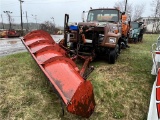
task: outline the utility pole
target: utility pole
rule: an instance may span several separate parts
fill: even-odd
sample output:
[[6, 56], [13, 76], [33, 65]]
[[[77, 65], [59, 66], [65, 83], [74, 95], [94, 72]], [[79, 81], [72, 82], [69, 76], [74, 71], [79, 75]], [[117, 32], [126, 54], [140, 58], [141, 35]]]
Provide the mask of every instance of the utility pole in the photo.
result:
[[55, 25], [54, 17], [51, 17], [51, 18], [53, 21], [54, 27]]
[[4, 29], [3, 17], [1, 13], [2, 23], [2, 28]]
[[23, 25], [22, 12], [22, 3], [25, 1], [19, 0], [20, 2], [20, 9], [21, 21], [21, 35], [23, 35]]
[[36, 26], [38, 30], [37, 18], [37, 15], [33, 15], [32, 13], [32, 15], [34, 18], [36, 22]]
[[36, 25], [38, 30], [37, 18], [37, 15], [35, 15]]
[[127, 0], [126, 0], [125, 7], [125, 12], [128, 12], [126, 11], [127, 9]]
[[52, 30], [54, 33], [55, 28], [55, 24], [54, 17], [51, 17], [52, 21], [53, 19], [53, 25]]
[[27, 12], [26, 10], [26, 14], [27, 26], [27, 30], [29, 30], [28, 19]]
[[2, 11], [7, 14], [9, 22], [9, 30], [11, 30], [11, 18], [10, 13], [13, 13], [10, 11]]

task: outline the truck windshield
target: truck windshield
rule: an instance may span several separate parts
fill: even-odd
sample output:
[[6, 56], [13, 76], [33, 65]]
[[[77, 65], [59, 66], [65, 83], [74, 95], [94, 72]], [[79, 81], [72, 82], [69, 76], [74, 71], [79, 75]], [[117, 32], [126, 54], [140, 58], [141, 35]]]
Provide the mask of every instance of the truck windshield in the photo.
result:
[[134, 29], [139, 28], [139, 24], [135, 22], [131, 22], [131, 27]]
[[117, 16], [119, 16], [118, 12], [119, 14], [118, 10], [107, 9], [103, 10], [105, 9], [102, 10], [100, 9], [98, 10], [90, 10], [88, 14], [87, 21], [88, 22], [93, 21], [104, 22], [108, 21], [109, 22], [118, 22], [119, 21], [119, 17]]

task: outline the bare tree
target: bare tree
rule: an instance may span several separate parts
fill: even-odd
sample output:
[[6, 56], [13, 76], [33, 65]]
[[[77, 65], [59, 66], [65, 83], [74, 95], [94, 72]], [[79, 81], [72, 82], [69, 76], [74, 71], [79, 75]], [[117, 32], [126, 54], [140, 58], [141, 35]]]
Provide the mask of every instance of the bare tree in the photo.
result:
[[152, 29], [152, 34], [154, 32], [158, 33], [156, 32], [160, 32], [160, 0], [153, 0], [151, 5], [152, 7], [153, 13], [154, 21]]
[[131, 3], [127, 3], [126, 10], [126, 12], [125, 9], [126, 0], [122, 0], [120, 1], [115, 3], [114, 7], [118, 7], [120, 10], [121, 11], [123, 12], [124, 10], [127, 14], [129, 13], [132, 20], [132, 21], [137, 19], [141, 17], [143, 13], [145, 8], [144, 4], [140, 4], [133, 6], [133, 4]]
[[9, 23], [9, 30], [13, 29], [12, 28], [12, 22], [11, 24], [12, 20], [11, 15], [9, 15], [13, 12], [7, 11], [2, 11], [7, 14], [8, 19]]
[[142, 15], [145, 9], [145, 4], [138, 4], [134, 6], [134, 14], [132, 16], [132, 20], [134, 21], [139, 18], [143, 16]]
[[119, 8], [121, 12], [131, 13], [129, 14], [132, 15], [133, 8], [132, 5], [133, 4], [127, 3], [126, 10], [125, 12], [125, 8], [126, 0], [122, 0], [117, 2], [116, 2], [114, 6], [114, 7]]
[[46, 21], [40, 25], [42, 30], [44, 30], [52, 34], [55, 32], [55, 24], [53, 24], [53, 23], [49, 21]]

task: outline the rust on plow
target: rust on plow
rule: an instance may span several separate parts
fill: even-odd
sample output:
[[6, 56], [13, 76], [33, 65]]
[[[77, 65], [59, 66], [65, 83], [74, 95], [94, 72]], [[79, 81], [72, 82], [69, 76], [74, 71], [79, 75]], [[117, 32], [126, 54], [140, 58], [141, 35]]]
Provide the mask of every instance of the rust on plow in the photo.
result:
[[22, 40], [23, 43], [26, 47], [41, 69], [50, 81], [58, 93], [61, 97], [63, 101], [66, 106], [67, 110], [68, 111], [74, 114], [84, 117], [89, 118], [93, 112], [95, 107], [95, 102], [94, 98], [93, 89], [91, 82], [89, 81], [84, 80], [84, 78], [80, 75], [80, 71], [74, 62], [67, 56], [67, 52], [57, 44], [49, 34], [41, 30], [37, 30], [30, 33], [25, 36]]

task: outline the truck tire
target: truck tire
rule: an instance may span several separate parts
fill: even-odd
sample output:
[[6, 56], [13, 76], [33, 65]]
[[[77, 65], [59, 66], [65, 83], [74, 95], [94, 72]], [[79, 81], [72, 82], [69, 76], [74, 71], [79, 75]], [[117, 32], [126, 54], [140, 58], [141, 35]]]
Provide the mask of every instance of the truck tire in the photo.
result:
[[117, 44], [116, 48], [111, 50], [109, 54], [109, 62], [110, 64], [114, 64], [119, 54], [119, 45]]
[[116, 60], [116, 54], [115, 50], [111, 50], [109, 54], [109, 62], [110, 64], [114, 64]]
[[143, 36], [140, 36], [139, 38], [139, 42], [142, 42], [143, 37], [142, 39]]

